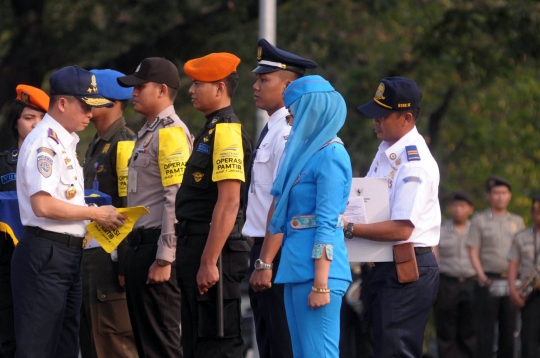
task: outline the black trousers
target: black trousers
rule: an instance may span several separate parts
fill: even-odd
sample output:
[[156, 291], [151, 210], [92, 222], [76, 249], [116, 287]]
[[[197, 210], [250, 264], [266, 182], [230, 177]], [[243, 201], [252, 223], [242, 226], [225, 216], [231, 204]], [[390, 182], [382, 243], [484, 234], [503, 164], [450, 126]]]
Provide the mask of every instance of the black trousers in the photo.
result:
[[[146, 283], [150, 266], [155, 262], [157, 250], [157, 241], [160, 230], [156, 230], [150, 235], [135, 230], [129, 235], [124, 268], [128, 308], [138, 353], [140, 358], [173, 358], [182, 357], [180, 337], [180, 305], [181, 297], [176, 278], [176, 264], [172, 263], [170, 279], [166, 282], [152, 285]], [[142, 233], [136, 240], [132, 240], [137, 233]]]
[[83, 294], [81, 314], [80, 345], [82, 358], [137, 358], [137, 350], [131, 326], [124, 289], [120, 285], [118, 281], [118, 270], [117, 263], [111, 260], [111, 255], [100, 247], [83, 250], [82, 266]]
[[373, 331], [374, 339], [374, 357], [378, 358], [401, 357], [421, 358], [424, 333], [425, 328], [436, 293], [438, 281], [438, 264], [432, 252], [416, 255], [420, 277], [417, 281], [404, 284], [398, 282], [396, 270], [394, 262], [386, 262], [376, 263], [371, 270], [369, 280], [369, 290], [372, 297]]
[[[491, 358], [493, 354], [495, 324], [498, 323], [499, 336], [498, 343], [497, 357], [500, 358], [512, 357], [514, 348], [514, 332], [516, 328], [517, 316], [518, 309], [511, 301], [509, 296], [499, 297], [494, 297], [490, 295], [488, 286], [480, 287], [477, 283], [475, 286], [475, 296], [474, 309], [476, 314], [477, 330], [477, 357], [482, 358]], [[500, 276], [487, 275], [491, 279], [501, 279]]]
[[469, 358], [476, 357], [476, 339], [473, 304], [475, 281], [473, 277], [462, 279], [440, 274], [438, 293], [434, 308], [439, 358]]
[[222, 260], [223, 276], [219, 279], [223, 281], [223, 296], [224, 338], [217, 338], [216, 300], [217, 294], [217, 285], [213, 286], [206, 294], [200, 295], [197, 286], [196, 278], [200, 265], [200, 261], [207, 239], [207, 234], [192, 234], [188, 231], [183, 235], [179, 235], [177, 243], [177, 271], [178, 283], [182, 292], [182, 342], [185, 358], [242, 358], [244, 345], [241, 333], [241, 297], [240, 284], [247, 272], [247, 252], [249, 248], [246, 242], [242, 240], [227, 240], [222, 251]]
[[81, 303], [82, 299], [81, 268], [82, 248], [67, 245], [49, 240], [33, 234], [25, 230], [13, 254], [11, 270], [15, 330], [17, 345], [15, 357], [20, 358], [32, 357], [63, 358], [73, 358], [78, 356], [79, 347], [78, 342]]
[[4, 232], [0, 232], [0, 338], [1, 350], [5, 358], [10, 358], [14, 357], [16, 347], [14, 326], [13, 309], [13, 304], [11, 284], [11, 264], [14, 247], [11, 236]]
[[525, 305], [521, 310], [521, 318], [522, 322], [521, 331], [521, 358], [535, 358], [539, 357], [538, 353], [540, 337], [540, 292], [536, 291], [530, 296]]
[[[272, 288], [261, 292], [254, 292], [250, 286], [249, 291], [250, 302], [253, 312], [255, 324], [257, 344], [260, 358], [293, 358], [291, 340], [286, 317], [284, 302], [284, 285], [273, 283], [279, 266], [281, 251], [280, 249], [273, 261], [272, 284]], [[249, 273], [251, 274], [254, 270], [254, 262], [259, 258], [262, 247], [262, 243], [256, 243], [251, 247]]]

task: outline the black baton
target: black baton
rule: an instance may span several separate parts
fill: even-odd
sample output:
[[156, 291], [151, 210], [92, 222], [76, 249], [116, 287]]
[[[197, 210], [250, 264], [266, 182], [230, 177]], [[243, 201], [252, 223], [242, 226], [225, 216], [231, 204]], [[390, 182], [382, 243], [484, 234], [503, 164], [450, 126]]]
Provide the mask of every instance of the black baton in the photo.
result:
[[222, 338], [224, 337], [224, 331], [223, 308], [223, 291], [222, 268], [222, 254], [220, 253], [217, 264], [218, 268], [219, 278], [217, 290], [217, 303], [216, 301], [217, 307], [216, 313], [217, 323], [217, 337]]

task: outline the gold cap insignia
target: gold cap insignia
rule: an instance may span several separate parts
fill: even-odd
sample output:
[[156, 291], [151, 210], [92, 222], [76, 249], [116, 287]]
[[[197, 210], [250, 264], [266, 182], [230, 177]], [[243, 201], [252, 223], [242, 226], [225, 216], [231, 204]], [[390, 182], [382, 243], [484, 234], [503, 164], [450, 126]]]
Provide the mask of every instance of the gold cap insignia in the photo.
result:
[[30, 105], [30, 95], [24, 92], [21, 92], [21, 101], [25, 103], [26, 104]]
[[257, 59], [259, 62], [262, 58], [262, 47], [260, 46], [258, 46], [257, 55]]
[[98, 92], [96, 79], [95, 75], [92, 75], [91, 80], [90, 86], [87, 91], [90, 93], [96, 93]]
[[385, 99], [384, 94], [385, 87], [384, 83], [381, 82], [379, 85], [374, 98], [378, 100], [382, 99], [383, 100]]

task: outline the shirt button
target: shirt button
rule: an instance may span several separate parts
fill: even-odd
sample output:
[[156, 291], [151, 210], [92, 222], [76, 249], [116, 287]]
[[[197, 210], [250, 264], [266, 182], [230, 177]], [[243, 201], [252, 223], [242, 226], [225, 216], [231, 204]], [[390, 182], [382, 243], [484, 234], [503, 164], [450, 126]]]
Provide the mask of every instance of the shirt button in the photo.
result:
[[106, 296], [107, 295], [103, 294], [101, 296], [102, 299], [106, 298]]

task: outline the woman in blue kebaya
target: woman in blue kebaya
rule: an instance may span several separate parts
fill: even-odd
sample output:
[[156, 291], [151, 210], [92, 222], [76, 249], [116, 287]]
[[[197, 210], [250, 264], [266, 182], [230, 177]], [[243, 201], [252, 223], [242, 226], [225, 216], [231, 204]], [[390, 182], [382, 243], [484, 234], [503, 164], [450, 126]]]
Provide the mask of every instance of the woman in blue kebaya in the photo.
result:
[[[339, 357], [340, 311], [343, 296], [351, 281], [351, 277], [343, 231], [343, 215], [348, 199], [352, 175], [350, 159], [337, 133], [345, 122], [346, 106], [343, 97], [321, 76], [305, 76], [291, 83], [284, 92], [284, 102], [294, 119], [291, 132], [278, 170], [278, 174], [271, 192], [274, 197], [274, 205], [269, 214], [269, 231], [275, 235], [267, 233], [260, 257], [261, 266], [271, 263], [278, 248], [282, 244], [282, 255], [275, 283], [285, 283], [285, 302], [287, 318], [292, 340], [294, 357]], [[266, 272], [260, 270], [255, 272], [260, 278], [250, 280], [255, 290], [263, 290], [271, 284]]]

